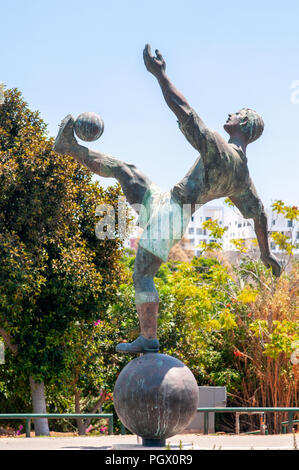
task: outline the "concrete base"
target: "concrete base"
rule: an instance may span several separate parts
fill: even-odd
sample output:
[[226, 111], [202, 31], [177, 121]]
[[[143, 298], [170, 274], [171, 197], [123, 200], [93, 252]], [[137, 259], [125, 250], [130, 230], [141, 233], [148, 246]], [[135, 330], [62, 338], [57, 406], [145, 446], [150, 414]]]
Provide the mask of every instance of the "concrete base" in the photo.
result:
[[[112, 436], [53, 437], [40, 437], [30, 438], [20, 437], [6, 438], [0, 438], [0, 452], [5, 450], [99, 450], [138, 450], [143, 449], [149, 451], [154, 449], [143, 448], [141, 444], [137, 444], [137, 439], [136, 435], [116, 435]], [[176, 435], [166, 440], [166, 447], [169, 442], [172, 450], [179, 449], [181, 441], [184, 450], [192, 450], [192, 442], [193, 444], [193, 450], [287, 450], [294, 450], [294, 437], [297, 441], [297, 446], [299, 446], [299, 434], [294, 435], [290, 434], [272, 435], [200, 435]], [[163, 453], [163, 448], [158, 448], [159, 451]]]

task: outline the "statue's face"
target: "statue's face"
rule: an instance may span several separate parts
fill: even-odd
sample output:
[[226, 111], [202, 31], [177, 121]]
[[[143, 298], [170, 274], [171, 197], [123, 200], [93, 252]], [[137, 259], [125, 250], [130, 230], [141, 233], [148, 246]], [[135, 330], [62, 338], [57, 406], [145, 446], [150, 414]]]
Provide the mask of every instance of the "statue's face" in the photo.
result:
[[248, 117], [246, 109], [243, 109], [235, 113], [229, 114], [226, 123], [224, 124], [224, 128], [228, 133], [230, 135], [239, 131], [243, 134], [242, 129], [243, 126], [247, 124], [248, 120]]
[[233, 113], [228, 115], [228, 118], [223, 127], [230, 135], [237, 130], [240, 130], [240, 123], [242, 119], [241, 113], [239, 112], [235, 113]]

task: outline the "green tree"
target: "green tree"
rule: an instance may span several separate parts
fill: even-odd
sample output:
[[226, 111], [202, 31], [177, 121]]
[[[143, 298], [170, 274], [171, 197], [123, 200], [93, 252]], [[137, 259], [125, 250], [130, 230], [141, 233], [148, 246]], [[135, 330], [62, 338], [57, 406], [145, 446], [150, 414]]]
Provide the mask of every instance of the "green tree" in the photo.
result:
[[[95, 236], [96, 219], [95, 214], [96, 205], [105, 203], [112, 204], [117, 212], [117, 202], [120, 191], [119, 186], [111, 187], [104, 191], [97, 183], [92, 181], [92, 175], [70, 157], [57, 155], [52, 149], [53, 141], [47, 136], [45, 124], [37, 112], [32, 112], [23, 100], [19, 91], [15, 89], [5, 91], [5, 99], [0, 109], [0, 331], [8, 352], [13, 358], [14, 373], [30, 385], [34, 412], [46, 412], [45, 385], [52, 384], [65, 374], [64, 361], [67, 350], [65, 340], [66, 334], [76, 327], [76, 322], [93, 322], [97, 320], [100, 312], [105, 311], [115, 294], [121, 273], [120, 262], [122, 244], [120, 238], [99, 240]], [[48, 424], [43, 420], [37, 420], [35, 426], [37, 434], [48, 434]]]

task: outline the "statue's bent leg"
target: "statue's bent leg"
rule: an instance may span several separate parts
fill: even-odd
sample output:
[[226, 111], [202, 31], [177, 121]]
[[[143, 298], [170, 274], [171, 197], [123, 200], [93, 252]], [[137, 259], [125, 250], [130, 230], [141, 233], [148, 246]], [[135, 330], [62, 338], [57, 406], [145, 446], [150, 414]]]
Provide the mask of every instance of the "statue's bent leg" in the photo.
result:
[[133, 278], [135, 290], [135, 301], [140, 324], [140, 331], [141, 335], [132, 343], [122, 343], [118, 345], [116, 349], [118, 352], [131, 353], [158, 352], [159, 348], [159, 343], [157, 339], [157, 321], [159, 305], [159, 300], [158, 293], [154, 284], [153, 278], [163, 261], [146, 250], [139, 246], [137, 253], [134, 268]]

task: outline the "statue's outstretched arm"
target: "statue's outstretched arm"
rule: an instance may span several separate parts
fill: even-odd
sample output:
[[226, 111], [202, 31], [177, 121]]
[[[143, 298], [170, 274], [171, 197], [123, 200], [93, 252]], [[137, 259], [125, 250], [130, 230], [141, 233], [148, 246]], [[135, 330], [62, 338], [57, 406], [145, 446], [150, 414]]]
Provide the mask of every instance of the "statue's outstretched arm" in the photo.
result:
[[168, 78], [165, 72], [166, 64], [161, 54], [157, 49], [155, 57], [151, 55], [150, 45], [146, 44], [143, 54], [145, 65], [148, 71], [152, 73], [158, 80], [166, 102], [178, 119], [180, 129], [194, 148], [199, 151], [204, 160], [207, 153], [215, 155], [219, 154], [217, 140], [221, 139], [221, 144], [229, 153], [231, 150], [227, 143], [220, 136], [216, 139], [215, 133], [210, 129], [206, 125], [203, 121], [189, 104], [186, 99], [175, 87]]
[[180, 122], [184, 122], [190, 114], [191, 108], [185, 97], [180, 93], [170, 81], [165, 72], [166, 64], [161, 54], [158, 50], [155, 51], [156, 55], [155, 57], [151, 55], [151, 50], [149, 44], [147, 44], [143, 52], [144, 62], [147, 69], [150, 72], [156, 77], [159, 83], [166, 102], [169, 107], [174, 113], [177, 117]]

